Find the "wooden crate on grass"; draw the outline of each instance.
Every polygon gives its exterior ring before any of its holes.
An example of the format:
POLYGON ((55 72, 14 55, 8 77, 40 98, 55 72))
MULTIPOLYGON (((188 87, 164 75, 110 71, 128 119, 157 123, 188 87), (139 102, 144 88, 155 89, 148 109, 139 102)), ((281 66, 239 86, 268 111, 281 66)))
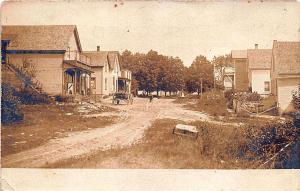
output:
POLYGON ((182 124, 178 124, 174 127, 173 132, 173 134, 175 134, 187 136, 194 137, 196 140, 198 137, 199 132, 196 127, 197 126, 186 125, 182 124))

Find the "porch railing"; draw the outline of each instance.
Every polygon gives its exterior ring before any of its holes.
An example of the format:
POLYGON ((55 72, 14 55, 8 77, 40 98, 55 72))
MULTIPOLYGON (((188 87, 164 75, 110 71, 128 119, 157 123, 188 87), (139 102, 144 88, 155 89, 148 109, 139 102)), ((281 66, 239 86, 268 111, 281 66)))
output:
POLYGON ((81 52, 75 51, 66 51, 64 58, 66 60, 75 60, 87 65, 90 65, 91 63, 91 61, 90 57, 87 56, 80 53, 81 52))

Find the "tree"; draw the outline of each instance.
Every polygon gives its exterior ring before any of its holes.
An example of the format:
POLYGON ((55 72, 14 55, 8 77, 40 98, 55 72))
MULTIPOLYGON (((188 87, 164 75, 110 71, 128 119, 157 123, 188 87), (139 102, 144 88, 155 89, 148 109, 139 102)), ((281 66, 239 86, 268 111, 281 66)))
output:
POLYGON ((213 65, 209 62, 205 56, 199 55, 201 56, 197 56, 191 65, 185 72, 185 78, 186 90, 189 92, 197 92, 199 96, 200 92, 204 92, 212 88, 213 86, 213 65))
POLYGON ((212 61, 213 66, 214 64, 214 74, 215 82, 218 87, 223 86, 224 78, 225 73, 224 72, 225 67, 229 67, 232 66, 232 60, 230 55, 228 54, 226 55, 218 56, 217 58, 215 55, 212 61))

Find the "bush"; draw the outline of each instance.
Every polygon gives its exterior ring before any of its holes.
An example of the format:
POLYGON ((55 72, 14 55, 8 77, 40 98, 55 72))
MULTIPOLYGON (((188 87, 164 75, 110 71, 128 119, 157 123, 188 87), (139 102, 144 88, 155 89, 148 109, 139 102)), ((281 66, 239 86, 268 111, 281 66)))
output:
POLYGON ((227 107, 231 109, 233 109, 233 104, 234 94, 234 90, 230 89, 232 90, 228 90, 224 92, 224 97, 226 98, 227 102, 227 107))
POLYGON ((252 93, 251 93, 247 95, 246 100, 247 101, 259 101, 263 98, 256 92, 252 93))
POLYGON ((56 95, 55 97, 55 101, 60 102, 72 102, 73 101, 73 97, 71 96, 56 95))
POLYGON ((240 101, 256 102, 261 101, 262 99, 262 97, 257 93, 256 92, 252 93, 244 92, 239 92, 241 93, 236 93, 234 97, 236 99, 240 101))
POLYGON ((293 94, 293 104, 296 110, 300 111, 300 92, 297 92, 293 94))
POLYGON ((285 146, 290 143, 296 142, 300 134, 300 132, 291 121, 286 121, 284 122, 280 122, 270 123, 261 129, 257 129, 257 124, 253 124, 253 126, 249 128, 245 135, 250 141, 247 150, 253 153, 252 157, 253 156, 258 159, 264 161, 271 159, 276 153, 281 154, 275 159, 274 157, 275 162, 282 162, 282 160, 289 160, 281 157, 290 157, 284 155, 287 155, 287 151, 280 153, 285 146))
POLYGON ((2 91, 1 108, 1 123, 4 124, 8 124, 13 122, 20 121, 24 118, 24 116, 20 110, 19 107, 20 102, 18 98, 14 95, 16 91, 15 90, 13 87, 8 84, 4 83, 2 83, 1 87, 2 91))
POLYGON ((197 103, 193 104, 187 104, 187 107, 191 109, 193 109, 197 111, 205 112, 213 116, 224 116, 228 115, 228 113, 226 105, 226 100, 220 92, 205 92, 197 101, 197 103))
POLYGON ((15 93, 15 96, 19 97, 20 100, 22 104, 28 104, 26 105, 36 104, 40 104, 44 103, 46 104, 50 103, 50 98, 45 94, 41 94, 31 91, 33 90, 27 89, 25 89, 15 93))

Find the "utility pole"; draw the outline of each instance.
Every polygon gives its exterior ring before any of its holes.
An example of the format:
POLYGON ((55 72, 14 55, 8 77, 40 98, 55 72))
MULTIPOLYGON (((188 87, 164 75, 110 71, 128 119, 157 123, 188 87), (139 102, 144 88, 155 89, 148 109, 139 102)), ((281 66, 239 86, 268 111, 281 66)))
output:
POLYGON ((215 89, 215 84, 216 86, 215 77, 216 79, 215 72, 215 62, 213 62, 213 71, 214 85, 214 91, 215 89))
POLYGON ((201 97, 203 93, 203 91, 202 86, 203 88, 203 81, 201 77, 201 97))

